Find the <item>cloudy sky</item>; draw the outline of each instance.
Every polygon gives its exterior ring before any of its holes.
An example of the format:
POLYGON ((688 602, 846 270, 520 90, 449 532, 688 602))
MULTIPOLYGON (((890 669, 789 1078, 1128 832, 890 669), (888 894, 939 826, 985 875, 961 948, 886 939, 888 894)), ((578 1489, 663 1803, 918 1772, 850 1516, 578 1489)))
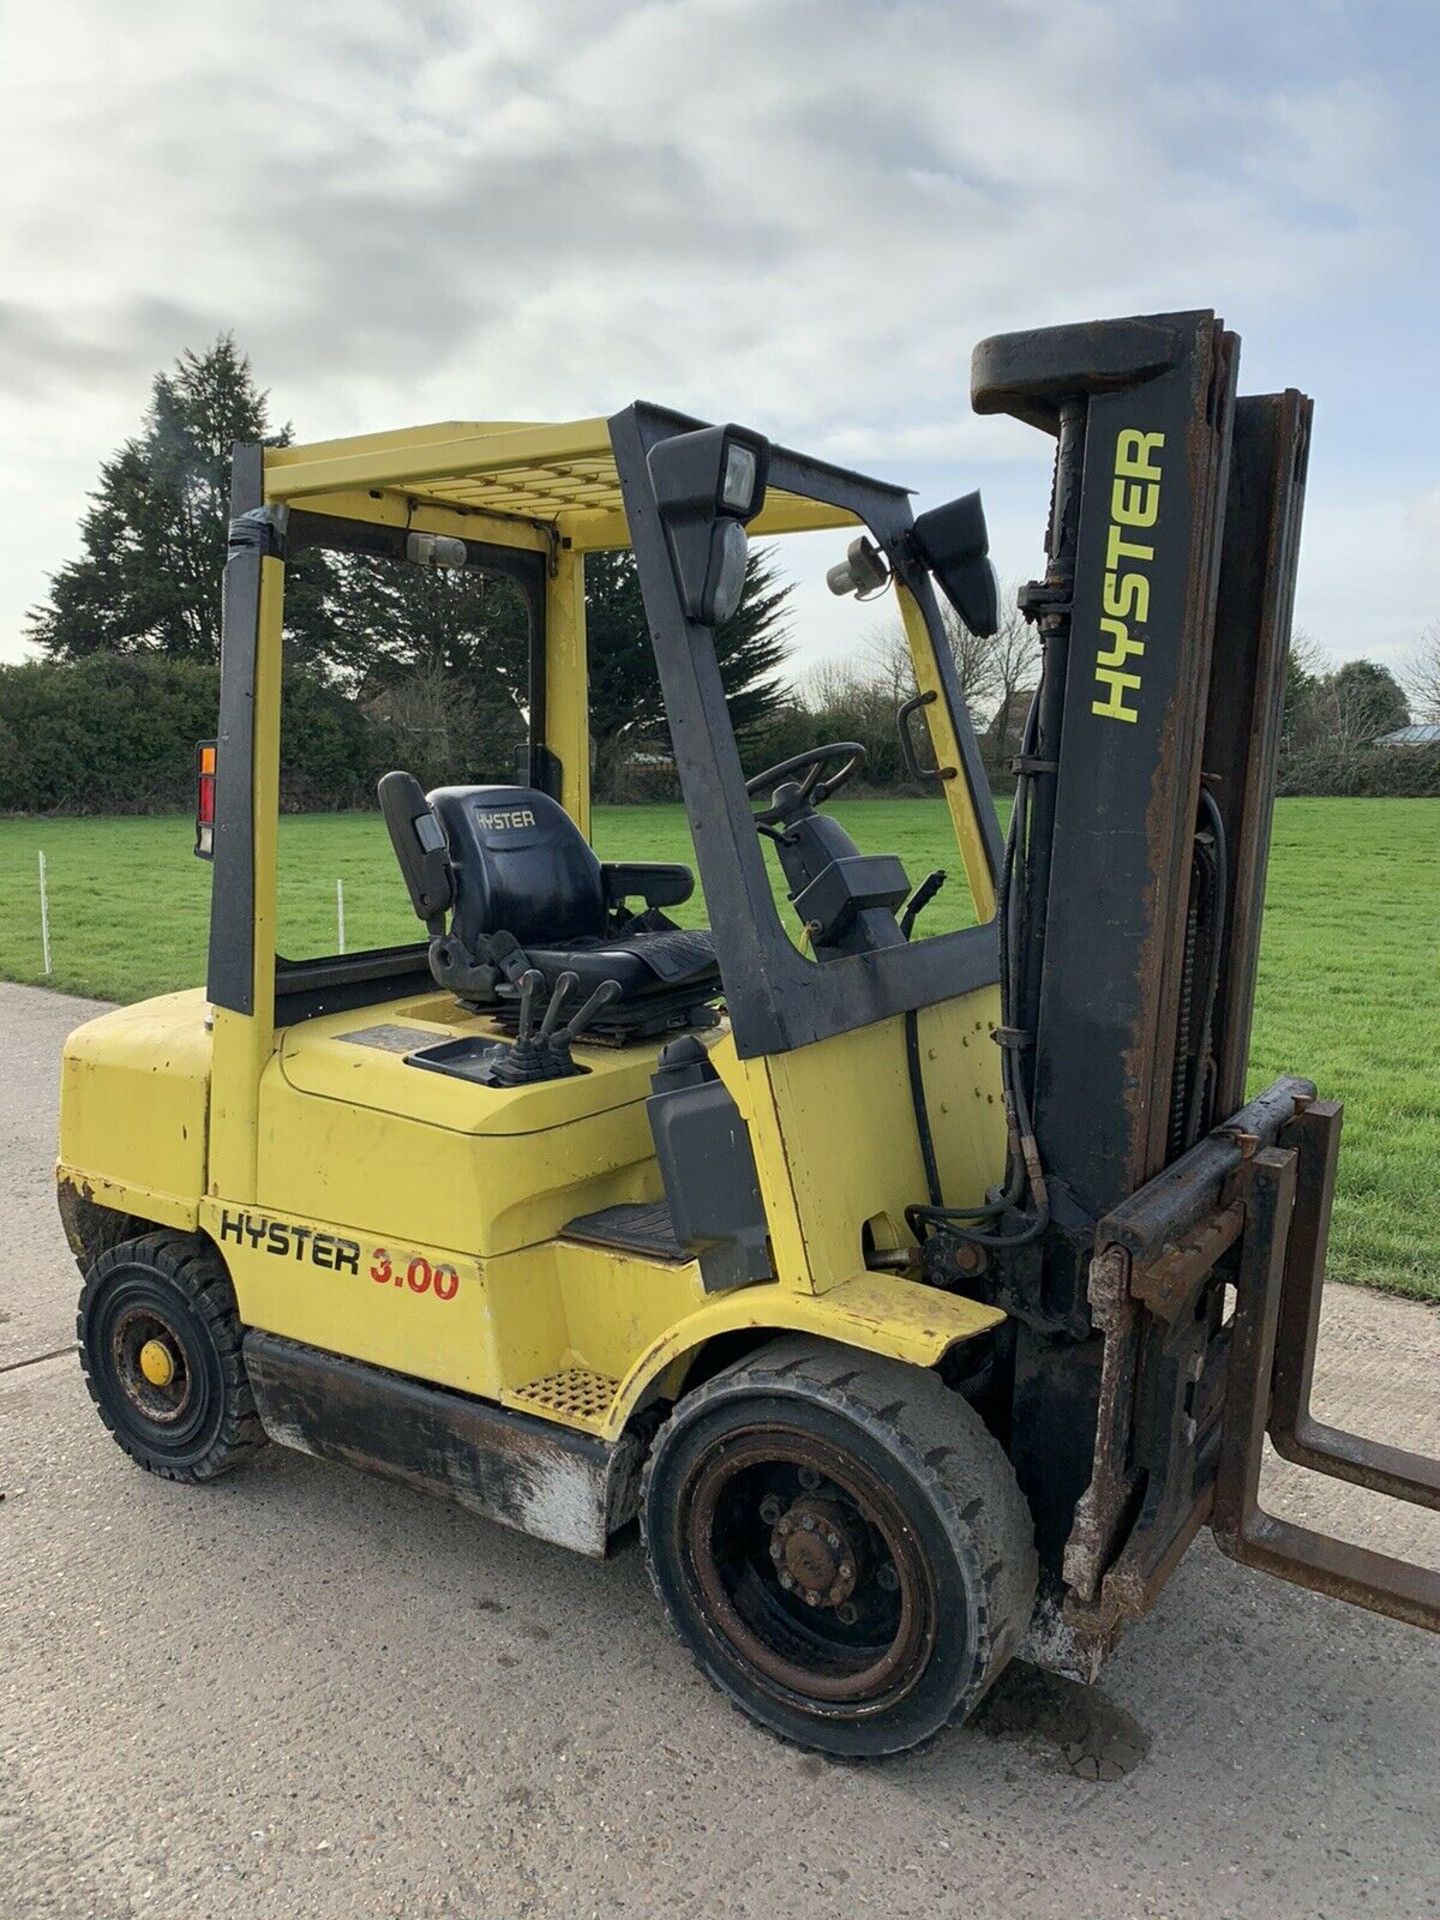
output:
MULTIPOLYGON (((1043 440, 1019 424, 970 416, 967 359, 976 338, 1008 328, 1189 306, 1214 306, 1243 335, 1242 391, 1302 385, 1318 402, 1298 619, 1332 654, 1399 661, 1418 629, 1440 616, 1440 356, 1437 351, 1440 9, 1430 0, 594 0, 45 0, 6 0, 0 131, 7 194, 0 215, 0 407, 3 419, 0 657, 19 657, 23 616, 75 545, 74 523, 100 459, 136 428, 155 369, 231 327, 301 439, 439 419, 589 415, 641 396, 725 418, 908 482, 927 504, 981 484, 1003 577, 1036 571, 1049 476, 1043 440)), ((811 659, 846 643, 824 590, 805 591, 796 638, 811 659)))

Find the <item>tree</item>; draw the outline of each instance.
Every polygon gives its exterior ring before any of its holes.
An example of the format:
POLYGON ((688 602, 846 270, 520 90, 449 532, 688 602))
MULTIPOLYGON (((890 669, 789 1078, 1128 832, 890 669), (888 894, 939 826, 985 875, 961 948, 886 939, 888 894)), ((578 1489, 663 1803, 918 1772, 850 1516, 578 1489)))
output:
POLYGON ((1317 641, 1302 627, 1292 632, 1287 652, 1286 678, 1283 702, 1281 739, 1282 749, 1287 752, 1304 743, 1304 738, 1317 690, 1327 667, 1326 655, 1317 641))
MULTIPOLYGON (((95 653, 156 652, 207 664, 219 660, 220 582, 226 553, 231 450, 235 441, 285 444, 290 429, 271 430, 265 396, 256 386, 249 362, 226 332, 202 353, 184 351, 171 372, 157 374, 142 431, 102 465, 98 486, 80 523, 82 554, 54 575, 48 601, 31 616, 30 635, 54 658, 73 661, 95 653)), ((301 570, 290 624, 303 630, 313 597, 303 591, 322 563, 314 555, 301 570)))
POLYGON ((516 584, 501 573, 473 568, 434 569, 366 556, 332 557, 324 605, 322 652, 313 664, 344 689, 371 718, 388 723, 409 768, 425 783, 514 779, 516 753, 526 738, 530 628, 524 597, 516 584))
POLYGON ((1346 662, 1322 683, 1321 701, 1336 742, 1343 745, 1368 744, 1387 732, 1409 725, 1409 710, 1402 689, 1389 669, 1365 659, 1346 662))
MULTIPOLYGON (((629 551, 588 554, 585 565, 591 727, 595 753, 594 781, 597 794, 610 795, 620 790, 626 760, 647 747, 669 751, 663 703, 635 561, 629 551)), ((763 730, 782 708, 785 690, 779 676, 787 651, 786 603, 793 587, 781 579, 772 549, 751 551, 741 603, 733 618, 715 630, 715 646, 732 724, 741 743, 763 730)))
POLYGON ((1024 722, 1042 668, 1042 651, 1037 628, 1020 613, 1014 591, 1003 595, 997 633, 988 640, 990 681, 996 703, 981 743, 982 754, 992 783, 1006 773, 1009 760, 1020 751, 1024 722))
POLYGON ((1424 631, 1404 665, 1403 678, 1417 718, 1432 723, 1440 723, 1440 622, 1424 631))

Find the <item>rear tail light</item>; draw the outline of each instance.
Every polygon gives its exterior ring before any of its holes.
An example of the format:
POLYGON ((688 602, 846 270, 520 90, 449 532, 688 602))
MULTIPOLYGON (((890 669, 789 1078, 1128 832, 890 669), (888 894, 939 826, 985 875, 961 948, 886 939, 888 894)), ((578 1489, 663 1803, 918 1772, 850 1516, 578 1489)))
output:
POLYGON ((208 859, 213 858, 215 810, 215 782, 217 741, 211 740, 198 743, 196 757, 196 841, 194 850, 197 857, 208 859))

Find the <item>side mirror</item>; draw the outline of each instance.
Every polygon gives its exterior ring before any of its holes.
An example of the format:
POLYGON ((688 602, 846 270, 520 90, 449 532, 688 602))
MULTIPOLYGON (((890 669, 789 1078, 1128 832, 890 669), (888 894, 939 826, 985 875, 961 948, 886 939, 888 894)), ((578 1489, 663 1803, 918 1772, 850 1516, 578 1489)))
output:
POLYGON ((988 555, 988 531, 980 493, 976 491, 918 516, 912 530, 916 547, 959 617, 970 631, 982 638, 993 636, 999 626, 999 585, 988 555))
POLYGON ((769 457, 768 441, 733 426, 700 428, 656 443, 647 456, 650 478, 666 533, 676 584, 687 619, 713 627, 732 617, 743 593, 748 550, 744 526, 763 506, 769 457))

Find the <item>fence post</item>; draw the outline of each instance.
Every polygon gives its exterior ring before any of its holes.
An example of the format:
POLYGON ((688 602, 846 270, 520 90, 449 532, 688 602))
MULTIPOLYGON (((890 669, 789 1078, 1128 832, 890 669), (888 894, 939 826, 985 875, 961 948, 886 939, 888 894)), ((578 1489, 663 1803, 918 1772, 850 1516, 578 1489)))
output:
POLYGON ((346 951, 346 930, 343 879, 336 878, 336 898, 338 953, 344 955, 346 951))
POLYGON ((38 862, 43 968, 43 974, 48 977, 52 972, 52 962, 48 902, 46 859, 44 851, 38 853, 38 862))

